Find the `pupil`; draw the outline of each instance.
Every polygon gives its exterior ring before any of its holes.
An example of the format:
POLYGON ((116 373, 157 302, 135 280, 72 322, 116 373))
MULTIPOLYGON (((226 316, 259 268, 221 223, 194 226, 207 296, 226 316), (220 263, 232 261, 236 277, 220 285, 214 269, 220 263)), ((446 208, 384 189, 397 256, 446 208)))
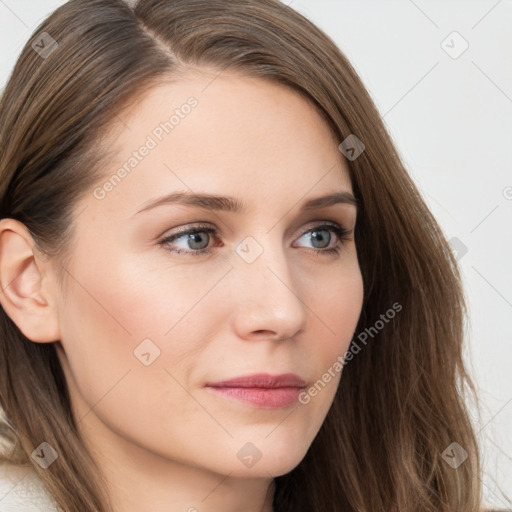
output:
MULTIPOLYGON (((201 240, 201 233, 194 233, 189 235, 191 237, 192 241, 191 240, 192 245, 199 240, 199 244, 201 240)), ((206 243, 207 244, 203 247, 192 246, 191 248, 198 249, 202 249, 207 247, 208 243, 206 243)), ((206 242, 207 242, 207 238, 206 237, 206 242)))
MULTIPOLYGON (((321 243, 322 239, 327 239, 327 237, 320 235, 317 234, 322 233, 329 233, 327 230, 320 230, 318 231, 313 231, 312 234, 313 242, 320 240, 321 243)), ((329 238, 327 245, 328 247, 330 240, 330 239, 329 238)), ((330 238, 330 233, 329 235, 330 238)))

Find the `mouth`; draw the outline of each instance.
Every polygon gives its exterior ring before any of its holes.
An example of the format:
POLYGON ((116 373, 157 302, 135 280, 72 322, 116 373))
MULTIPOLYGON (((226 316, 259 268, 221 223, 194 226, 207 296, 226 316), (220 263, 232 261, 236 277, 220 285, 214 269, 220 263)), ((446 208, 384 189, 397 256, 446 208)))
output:
POLYGON ((289 373, 280 375, 260 374, 255 374, 217 382, 207 383, 205 386, 208 390, 224 397, 240 401, 257 408, 276 409, 287 407, 298 401, 299 394, 306 386, 306 382, 295 374, 289 373))

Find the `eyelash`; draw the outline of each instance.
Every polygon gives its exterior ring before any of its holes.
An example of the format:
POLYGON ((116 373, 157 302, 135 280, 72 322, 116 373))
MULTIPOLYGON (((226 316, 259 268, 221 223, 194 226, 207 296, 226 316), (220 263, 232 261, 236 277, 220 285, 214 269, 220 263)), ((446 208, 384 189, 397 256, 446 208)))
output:
MULTIPOLYGON (((303 237, 305 234, 316 231, 326 230, 336 233, 342 245, 344 241, 350 240, 350 231, 337 224, 328 224, 321 224, 307 230, 300 235, 299 238, 303 237)), ((189 235, 201 233, 217 234, 217 230, 209 226, 197 226, 190 229, 184 229, 160 241, 159 245, 163 246, 179 238, 189 235)), ((179 254, 186 254, 195 256, 208 254, 212 252, 212 249, 191 250, 189 251, 181 249, 172 249, 168 247, 164 247, 169 251, 179 254)), ((340 249, 339 244, 330 249, 311 249, 317 255, 323 254, 329 256, 333 256, 339 253, 340 249)))

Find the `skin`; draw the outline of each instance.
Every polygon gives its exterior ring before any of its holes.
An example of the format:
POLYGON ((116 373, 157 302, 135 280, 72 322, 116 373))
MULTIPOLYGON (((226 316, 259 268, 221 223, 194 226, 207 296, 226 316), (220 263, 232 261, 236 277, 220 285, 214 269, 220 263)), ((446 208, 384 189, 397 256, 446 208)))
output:
POLYGON ((218 75, 203 69, 174 82, 157 85, 128 110, 117 115, 108 144, 116 148, 116 157, 105 166, 107 180, 172 112, 193 95, 199 103, 136 167, 100 201, 91 190, 76 207, 75 234, 64 290, 58 287, 53 260, 38 259, 30 233, 13 218, 0 221, 1 304, 25 335, 35 343, 54 342, 68 383, 79 429, 105 475, 116 511, 191 512, 272 511, 273 478, 291 471, 302 460, 326 417, 342 374, 338 373, 310 402, 273 409, 258 408, 211 392, 204 383, 260 372, 299 374, 310 386, 348 349, 362 308, 363 286, 353 235, 357 212, 354 205, 340 204, 300 214, 300 205, 306 200, 337 191, 353 192, 347 164, 325 122, 303 97, 281 85, 229 73, 218 75), (148 201, 177 190, 234 196, 248 206, 245 213, 203 210, 196 207, 167 204, 136 214, 148 201), (164 246, 158 243, 181 227, 194 227, 200 223, 216 228, 217 234, 203 234, 196 246, 187 235, 164 246), (309 230, 325 222, 336 223, 352 232, 344 242, 333 231, 321 232, 327 240, 316 244, 309 230), (254 238, 264 251, 249 265, 235 249, 247 237, 254 238), (133 352, 148 337, 161 353, 146 367, 133 352), (249 441, 263 455, 251 468, 243 464, 236 454, 249 441), (213 251, 208 255, 176 254, 168 248, 196 251, 200 241, 213 251), (339 254, 314 253, 338 245, 339 254))

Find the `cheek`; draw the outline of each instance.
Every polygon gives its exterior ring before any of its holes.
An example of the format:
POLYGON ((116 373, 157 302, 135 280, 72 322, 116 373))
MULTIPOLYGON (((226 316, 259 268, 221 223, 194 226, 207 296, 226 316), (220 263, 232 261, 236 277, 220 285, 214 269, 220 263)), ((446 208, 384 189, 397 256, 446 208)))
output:
MULTIPOLYGON (((186 312, 190 296, 180 305, 173 295, 161 292, 157 295, 155 283, 129 280, 120 273, 110 273, 108 277, 100 275, 76 276, 67 294, 61 317, 62 344, 65 354, 60 354, 78 417, 87 417, 88 421, 82 423, 83 427, 97 428, 95 420, 96 415, 113 430, 120 432, 126 437, 147 438, 172 428, 172 417, 169 413, 171 407, 177 407, 180 412, 180 420, 200 414, 197 405, 179 383, 186 385, 187 377, 192 370, 197 348, 190 342, 201 338, 194 323, 187 319, 186 312), (88 414, 93 407, 95 415, 88 414), (176 302, 175 309, 170 302, 176 302)), ((162 282, 159 288, 166 289, 162 282)))
POLYGON ((313 331, 307 337, 309 344, 313 338, 315 343, 313 352, 308 346, 309 360, 317 362, 314 389, 306 390, 311 401, 321 409, 320 417, 326 414, 334 396, 343 372, 343 358, 353 339, 363 304, 363 283, 361 274, 358 267, 339 275, 338 279, 332 279, 323 283, 320 294, 318 290, 309 294, 312 324, 313 331))
POLYGON ((147 337, 161 340, 163 346, 180 333, 185 339, 192 338, 192 330, 206 322, 209 314, 214 315, 215 308, 205 306, 209 299, 208 295, 229 269, 229 265, 202 266, 171 264, 165 257, 165 251, 161 249, 162 253, 139 257, 124 257, 124 261, 117 268, 115 277, 110 276, 108 285, 104 286, 99 282, 100 292, 106 301, 110 303, 117 319, 128 328, 135 338, 142 339, 147 337))
POLYGON ((307 302, 312 314, 325 336, 325 345, 330 357, 335 359, 340 352, 348 347, 354 333, 361 312, 363 301, 363 284, 361 272, 356 264, 341 270, 337 276, 334 270, 329 279, 323 279, 320 285, 314 287, 312 282, 307 285, 307 302))
POLYGON ((106 252, 81 264, 77 262, 71 270, 72 278, 62 304, 61 319, 62 343, 74 381, 91 406, 123 378, 123 387, 129 388, 129 382, 139 382, 139 388, 151 389, 154 397, 161 393, 165 398, 171 388, 179 391, 179 387, 166 370, 185 384, 193 371, 194 364, 209 339, 209 328, 218 314, 214 303, 210 300, 209 291, 226 271, 218 268, 200 278, 192 273, 192 267, 177 266, 162 269, 162 260, 148 266, 140 257, 107 258, 106 252), (104 261, 117 262, 106 265, 104 261), (129 371, 129 376, 122 378, 129 371))

